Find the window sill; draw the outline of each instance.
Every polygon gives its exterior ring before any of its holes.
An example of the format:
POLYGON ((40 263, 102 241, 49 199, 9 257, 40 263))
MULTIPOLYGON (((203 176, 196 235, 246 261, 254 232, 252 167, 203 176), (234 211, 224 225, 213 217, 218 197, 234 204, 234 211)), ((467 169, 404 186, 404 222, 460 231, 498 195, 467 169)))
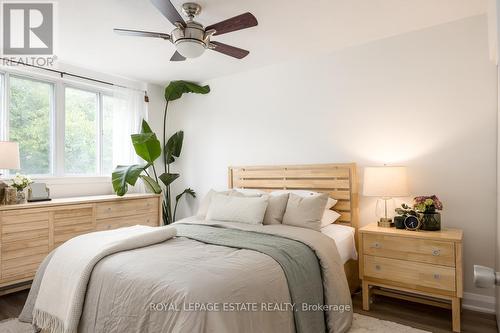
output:
MULTIPOLYGON (((111 176, 59 176, 61 177, 53 176, 35 176, 31 178, 38 183, 44 183, 57 185, 59 184, 63 185, 74 184, 91 184, 106 183, 111 184, 111 176)), ((0 178, 4 180, 10 180, 10 178, 0 178)))

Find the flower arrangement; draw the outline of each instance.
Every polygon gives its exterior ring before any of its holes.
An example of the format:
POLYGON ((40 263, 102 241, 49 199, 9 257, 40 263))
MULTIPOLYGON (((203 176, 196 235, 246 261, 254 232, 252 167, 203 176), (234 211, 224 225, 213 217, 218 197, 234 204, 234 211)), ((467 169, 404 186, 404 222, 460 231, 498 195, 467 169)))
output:
POLYGON ((442 203, 436 195, 431 195, 433 196, 419 196, 414 198, 414 209, 419 212, 424 213, 433 213, 437 210, 441 210, 443 209, 443 205, 442 203))
POLYGON ((16 188, 18 192, 19 191, 22 191, 29 185, 33 183, 33 180, 28 176, 17 173, 16 173, 15 177, 12 180, 12 187, 16 188))

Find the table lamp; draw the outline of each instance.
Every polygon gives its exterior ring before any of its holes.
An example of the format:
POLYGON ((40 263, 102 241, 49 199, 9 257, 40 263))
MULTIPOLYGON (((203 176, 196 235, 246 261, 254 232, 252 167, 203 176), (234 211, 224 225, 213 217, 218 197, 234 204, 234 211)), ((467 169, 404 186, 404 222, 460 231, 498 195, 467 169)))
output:
MULTIPOLYGON (((0 141, 0 171, 3 169, 20 169, 20 161, 19 146, 17 142, 12 142, 0 141)), ((0 204, 4 203, 5 188, 9 186, 0 179, 0 204)))
POLYGON ((387 201, 395 197, 405 197, 409 196, 407 178, 407 167, 385 166, 379 167, 366 167, 364 170, 364 177, 363 196, 378 197, 383 201, 384 211, 379 217, 378 225, 384 227, 390 227, 392 223, 392 219, 388 215, 387 201))

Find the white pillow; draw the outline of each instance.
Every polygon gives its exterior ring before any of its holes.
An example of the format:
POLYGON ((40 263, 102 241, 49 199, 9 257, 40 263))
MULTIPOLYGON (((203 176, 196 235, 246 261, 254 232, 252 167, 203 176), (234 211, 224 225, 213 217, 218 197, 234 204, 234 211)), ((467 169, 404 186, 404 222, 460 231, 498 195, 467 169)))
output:
POLYGON ((328 210, 335 206, 338 201, 337 200, 330 197, 329 196, 325 209, 328 210))
POLYGON ((201 219, 205 219, 206 216, 212 199, 216 194, 219 194, 227 196, 243 196, 243 194, 231 190, 221 191, 216 191, 212 189, 205 195, 205 196, 203 200, 201 202, 197 213, 196 216, 201 219))
POLYGON ((264 216, 263 225, 279 224, 283 223, 282 222, 283 218, 286 208, 288 202, 289 194, 285 193, 286 194, 272 196, 268 196, 268 205, 264 216))
MULTIPOLYGON (((270 193, 269 195, 274 196, 283 194, 288 193, 292 193, 299 196, 304 197, 313 196, 321 194, 322 193, 312 191, 304 190, 278 190, 270 193)), ((333 207, 338 202, 337 200, 330 197, 328 197, 328 201, 326 206, 325 209, 329 209, 333 207)))
POLYGON ((215 194, 212 198, 206 217, 207 220, 230 221, 251 224, 262 224, 268 203, 268 197, 244 197, 230 196, 218 194, 215 194))
POLYGON ((321 220, 328 200, 328 194, 324 193, 319 195, 303 197, 290 193, 282 223, 286 225, 312 229, 320 232, 321 224, 321 220))
POLYGON ((321 219, 321 226, 322 228, 329 225, 334 223, 341 215, 337 212, 329 209, 326 209, 323 214, 322 218, 321 219))

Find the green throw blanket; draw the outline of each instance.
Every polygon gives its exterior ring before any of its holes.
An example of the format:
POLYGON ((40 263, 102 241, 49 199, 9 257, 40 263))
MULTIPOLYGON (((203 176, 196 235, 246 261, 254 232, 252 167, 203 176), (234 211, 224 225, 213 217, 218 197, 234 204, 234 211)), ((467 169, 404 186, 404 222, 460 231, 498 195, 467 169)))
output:
POLYGON ((287 280, 291 301, 294 305, 294 320, 297 333, 304 333, 325 332, 325 317, 323 311, 302 311, 302 305, 324 305, 323 289, 321 272, 318 260, 313 251, 306 245, 298 241, 274 235, 242 230, 222 228, 215 226, 176 223, 174 225, 177 230, 177 237, 185 237, 205 243, 241 249, 253 250, 271 256, 282 268, 287 280))

